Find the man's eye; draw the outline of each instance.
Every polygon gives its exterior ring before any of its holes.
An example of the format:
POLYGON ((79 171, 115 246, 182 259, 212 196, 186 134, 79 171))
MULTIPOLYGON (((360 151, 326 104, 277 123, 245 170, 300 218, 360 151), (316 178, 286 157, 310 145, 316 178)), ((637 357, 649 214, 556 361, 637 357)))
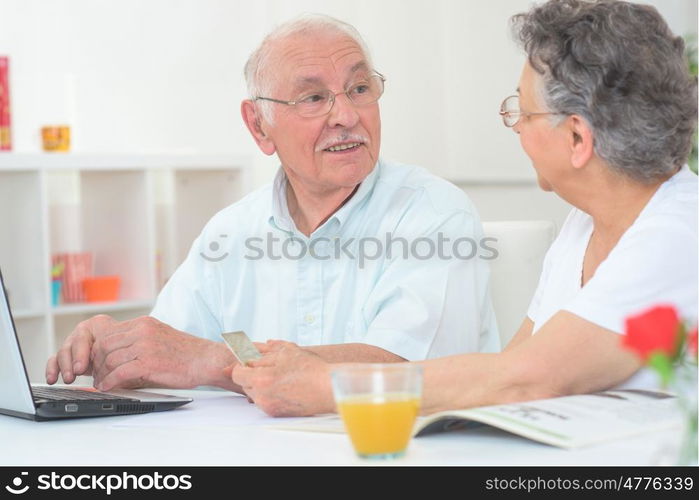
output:
POLYGON ((359 84, 351 88, 352 95, 353 94, 360 95, 369 92, 370 88, 368 84, 359 84))
POLYGON ((311 94, 306 96, 298 101, 304 104, 313 104, 321 102, 325 100, 327 98, 322 94, 317 93, 315 94, 311 94))

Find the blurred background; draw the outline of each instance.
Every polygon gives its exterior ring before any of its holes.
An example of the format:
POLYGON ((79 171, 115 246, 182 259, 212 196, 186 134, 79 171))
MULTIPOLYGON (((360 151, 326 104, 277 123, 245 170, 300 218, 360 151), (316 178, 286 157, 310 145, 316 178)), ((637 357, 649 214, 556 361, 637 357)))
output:
MULTIPOLYGON (((503 98, 515 92, 524 58, 508 33, 508 18, 531 7, 530 0, 465 1, 461 0, 93 0, 0 0, 0 61, 7 56, 11 111, 12 151, 0 151, 0 262, 32 380, 41 381, 44 361, 79 320, 104 311, 120 319, 148 313, 158 290, 185 256, 196 234, 216 211, 272 179, 279 164, 258 151, 239 115, 240 101, 246 97, 242 68, 250 53, 274 26, 305 12, 330 14, 354 25, 366 39, 378 70, 388 77, 382 101, 382 157, 422 166, 460 186, 474 200, 483 220, 548 219, 559 227, 570 208, 553 194, 539 191, 529 160, 521 150, 517 136, 503 126, 497 112, 503 98), (48 125, 70 126, 70 151, 43 153, 41 128, 48 125), (87 297, 86 279, 100 293, 87 297)), ((697 0, 653 0, 676 34, 697 37, 697 0)))
MULTIPOLYGON (((49 123, 69 123, 72 131, 72 151, 107 153, 230 153, 248 156, 253 166, 252 188, 270 180, 278 164, 258 152, 239 116, 239 103, 246 93, 241 70, 249 54, 272 27, 304 12, 323 12, 354 24, 367 40, 378 69, 387 75, 387 89, 381 103, 383 123, 382 156, 423 166, 461 185, 477 203, 484 219, 550 218, 560 222, 568 209, 552 195, 537 192, 529 161, 520 149, 516 135, 504 128, 497 113, 501 100, 515 90, 524 58, 508 33, 508 17, 531 7, 529 0, 500 0, 488 2, 466 2, 459 0, 356 0, 351 2, 330 0, 0 0, 0 53, 11 57, 14 152, 40 152, 39 127, 49 123)), ((657 0, 649 3, 656 6, 677 34, 689 35, 697 32, 697 0, 657 0)))

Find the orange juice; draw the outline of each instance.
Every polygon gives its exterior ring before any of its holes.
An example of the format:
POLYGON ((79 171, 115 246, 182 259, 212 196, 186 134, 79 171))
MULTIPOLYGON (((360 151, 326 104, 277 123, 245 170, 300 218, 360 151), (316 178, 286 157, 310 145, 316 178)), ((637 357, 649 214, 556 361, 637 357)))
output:
POLYGON ((339 402, 338 409, 357 454, 365 456, 395 454, 402 453, 406 448, 412 433, 413 426, 419 407, 420 399, 413 394, 399 393, 390 393, 379 396, 371 395, 362 395, 349 397, 339 402))

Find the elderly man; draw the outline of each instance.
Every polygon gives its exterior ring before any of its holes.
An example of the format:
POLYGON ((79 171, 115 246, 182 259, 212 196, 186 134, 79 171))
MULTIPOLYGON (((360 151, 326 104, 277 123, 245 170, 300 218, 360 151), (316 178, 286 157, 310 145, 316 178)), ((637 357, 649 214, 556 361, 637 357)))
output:
POLYGON ((79 374, 93 374, 96 388, 159 386, 183 388, 210 385, 240 391, 229 375, 235 360, 219 340, 222 331, 245 330, 253 340, 281 339, 298 344, 328 362, 358 361, 383 362, 418 360, 463 352, 494 351, 500 347, 488 293, 487 257, 475 251, 483 248, 481 226, 476 212, 462 191, 419 168, 391 164, 380 160, 380 118, 378 101, 384 91, 384 77, 375 70, 360 35, 350 25, 322 16, 310 16, 279 27, 264 40, 245 66, 250 98, 241 104, 242 117, 261 151, 268 155, 277 154, 282 165, 274 182, 214 215, 160 295, 151 316, 120 323, 101 315, 79 324, 47 366, 46 380, 53 384, 60 374, 68 384, 79 374))

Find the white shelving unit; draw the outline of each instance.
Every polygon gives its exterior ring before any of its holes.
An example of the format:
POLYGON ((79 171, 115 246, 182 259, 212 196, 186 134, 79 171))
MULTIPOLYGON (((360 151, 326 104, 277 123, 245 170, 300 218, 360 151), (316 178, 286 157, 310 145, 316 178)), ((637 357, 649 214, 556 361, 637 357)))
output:
POLYGON ((186 255, 192 242, 212 215, 250 191, 250 179, 247 158, 234 156, 65 154, 24 154, 2 153, 0 161, 0 262, 23 352, 31 381, 43 382, 45 361, 79 322, 96 314, 106 313, 120 320, 148 314, 160 289, 186 255), (95 276, 117 274, 122 278, 118 302, 51 305, 50 276, 51 255, 62 252, 92 252, 95 276))

